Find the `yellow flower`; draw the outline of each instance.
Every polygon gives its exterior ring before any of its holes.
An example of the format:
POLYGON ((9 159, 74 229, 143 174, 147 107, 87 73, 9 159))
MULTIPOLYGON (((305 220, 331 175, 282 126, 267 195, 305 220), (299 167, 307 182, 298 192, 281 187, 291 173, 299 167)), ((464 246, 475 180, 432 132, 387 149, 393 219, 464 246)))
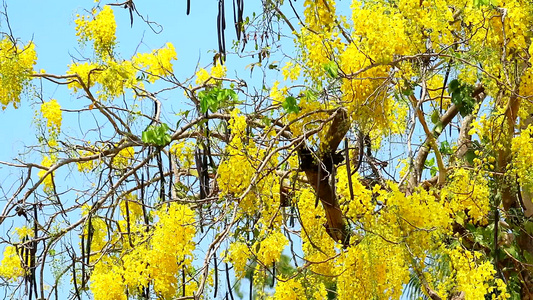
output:
POLYGON ((118 152, 115 157, 113 157, 112 163, 114 167, 119 169, 123 169, 129 166, 130 165, 135 153, 133 147, 127 147, 118 152))
POLYGON ((257 251, 257 258, 266 265, 270 265, 274 262, 280 261, 279 260, 282 252, 285 247, 288 243, 287 239, 282 233, 278 231, 274 231, 267 234, 266 238, 262 241, 258 243, 259 247, 259 251, 257 251))
POLYGON ((135 66, 140 69, 144 69, 148 74, 148 80, 152 83, 161 77, 168 75, 173 74, 173 65, 172 61, 177 60, 177 55, 174 47, 171 43, 167 43, 164 47, 160 49, 154 50, 150 53, 140 53, 135 56, 132 60, 135 66))
POLYGON ((197 77, 196 81, 195 81, 197 85, 212 84, 221 84, 221 80, 215 80, 212 78, 224 78, 226 75, 227 69, 225 65, 217 64, 215 64, 215 65, 211 67, 210 72, 202 68, 196 73, 196 77, 197 77))
POLYGON ((35 65, 37 57, 35 50, 35 45, 31 43, 21 47, 17 46, 10 38, 6 36, 0 42, 0 105, 2 109, 6 108, 8 104, 12 104, 16 109, 20 99, 20 95, 30 82, 30 77, 33 72, 33 66, 35 65))
POLYGON ((228 254, 225 260, 232 263, 235 271, 235 276, 238 278, 243 278, 246 272, 245 271, 247 262, 251 254, 246 244, 242 242, 235 242, 229 245, 228 254))
POLYGON ((24 276, 26 274, 26 270, 23 268, 21 260, 16 250, 16 247, 12 246, 6 246, 5 250, 4 248, 3 258, 0 264, 0 277, 7 279, 12 282, 16 282, 17 278, 24 276))
POLYGON ((116 38, 115 34, 116 30, 116 24, 113 11, 110 6, 105 5, 102 10, 98 13, 93 9, 93 16, 92 20, 87 20, 90 18, 86 16, 80 16, 75 20, 76 28, 76 34, 79 38, 80 42, 92 41, 96 55, 100 58, 108 58, 112 52, 116 42, 116 38))
POLYGON ((22 226, 24 227, 16 228, 15 229, 16 232, 19 237, 20 241, 21 240, 27 237, 33 237, 34 235, 34 231, 30 228, 26 226, 22 226))
POLYGON ((81 84, 76 80, 68 84, 68 88, 73 90, 75 92, 84 87, 89 88, 93 86, 99 79, 98 77, 101 70, 98 65, 86 62, 81 64, 77 63, 70 64, 68 69, 66 73, 70 75, 78 75, 79 79, 77 80, 81 80, 81 84))
POLYGON ((49 100, 51 101, 46 102, 41 105, 41 112, 44 118, 47 119, 47 125, 49 132, 59 133, 61 128, 62 118, 62 114, 60 106, 55 99, 49 100))
MULTIPOLYGON (((45 177, 42 183, 43 185, 43 190, 47 193, 51 193, 53 190, 53 181, 52 179, 53 173, 45 177)), ((48 168, 50 167, 56 162, 57 158, 54 156, 44 156, 41 165, 48 168)), ((41 178, 45 175, 47 171, 45 170, 40 170, 38 173, 39 178, 41 178)))

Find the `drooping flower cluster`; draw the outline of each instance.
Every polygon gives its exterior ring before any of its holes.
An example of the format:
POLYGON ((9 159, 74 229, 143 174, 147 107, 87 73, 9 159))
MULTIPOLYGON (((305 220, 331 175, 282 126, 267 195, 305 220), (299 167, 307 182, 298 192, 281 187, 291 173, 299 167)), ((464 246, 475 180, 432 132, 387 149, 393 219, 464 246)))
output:
POLYGON ((47 125, 49 132, 55 134, 59 133, 61 129, 62 117, 61 107, 55 99, 53 99, 47 102, 46 102, 41 105, 41 112, 43 116, 47 121, 47 125))
POLYGON ((16 109, 20 101, 20 96, 24 89, 29 83, 37 57, 34 44, 30 42, 25 46, 18 45, 7 36, 3 36, 3 38, 0 42, 0 105, 3 110, 11 103, 16 109))
POLYGON ((92 41, 93 43, 94 50, 97 56, 101 58, 106 58, 110 56, 116 43, 116 24, 113 11, 110 6, 105 5, 102 10, 98 12, 95 8, 92 12, 93 17, 77 15, 77 19, 75 20, 76 26, 76 34, 79 38, 80 42, 92 41))
MULTIPOLYGON (((130 228, 131 244, 126 240, 121 241, 129 251, 122 252, 119 260, 112 255, 104 255, 96 264, 91 277, 91 291, 96 299, 126 299, 127 294, 136 293, 141 289, 151 283, 157 295, 165 299, 170 299, 176 296, 178 288, 185 289, 185 294, 191 296, 196 288, 196 283, 192 282, 180 288, 182 272, 190 267, 192 260, 192 253, 195 248, 194 237, 196 233, 194 225, 194 212, 184 205, 173 203, 163 207, 157 211, 158 221, 150 231, 146 232, 145 228, 131 224, 130 228), (143 237, 144 232, 149 234, 143 237)), ((136 205, 131 197, 127 199, 130 213, 130 221, 136 220, 142 217, 141 208, 136 205)))
POLYGON ((167 43, 165 47, 155 50, 150 53, 141 53, 136 55, 132 60, 134 64, 137 68, 142 69, 146 71, 148 75, 148 80, 153 83, 154 82, 161 77, 173 74, 173 65, 172 61, 177 59, 177 55, 174 47, 171 43, 167 43))

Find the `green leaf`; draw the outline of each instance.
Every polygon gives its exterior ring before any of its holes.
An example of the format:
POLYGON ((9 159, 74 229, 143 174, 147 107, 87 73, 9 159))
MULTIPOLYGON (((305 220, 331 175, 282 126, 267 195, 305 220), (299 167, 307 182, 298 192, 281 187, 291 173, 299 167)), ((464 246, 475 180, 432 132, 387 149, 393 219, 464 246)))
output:
POLYGON ((523 255, 525 259, 526 263, 531 264, 533 264, 533 255, 528 251, 523 251, 523 255))
POLYGON ((453 153, 453 151, 448 142, 449 141, 444 141, 440 144, 440 148, 439 150, 442 154, 447 155, 452 155, 453 153))
POLYGON ((142 132, 142 136, 141 138, 144 143, 153 145, 158 146, 165 146, 171 142, 171 137, 168 133, 169 129, 168 125, 164 123, 161 124, 149 126, 146 130, 142 132))
POLYGON ((338 66, 334 61, 330 61, 327 63, 323 65, 324 69, 328 75, 332 78, 337 78, 338 76, 338 66))
POLYGON ((433 131, 435 134, 437 136, 441 134, 443 129, 443 126, 442 122, 439 121, 435 126, 433 131))
POLYGON ((317 93, 312 90, 305 90, 304 94, 305 94, 306 99, 311 100, 309 101, 314 101, 318 99, 317 93))
POLYGON ((459 87, 460 86, 460 82, 456 79, 455 79, 451 81, 448 86, 448 90, 450 94, 455 92, 459 87))
POLYGON ((263 116, 262 120, 263 124, 267 127, 270 127, 272 124, 272 120, 269 118, 265 116, 263 116))
POLYGON ((410 86, 408 87, 407 87, 403 89, 402 90, 402 95, 406 96, 407 97, 412 96, 410 95, 414 95, 414 92, 412 87, 410 86))
POLYGON ((438 168, 434 166, 434 167, 431 168, 430 171, 431 176, 436 176, 437 172, 438 172, 438 168))
POLYGON ((518 253, 515 245, 511 245, 511 246, 505 248, 505 249, 511 256, 517 260, 520 260, 520 257, 518 253))
POLYGON ((216 112, 220 108, 237 103, 238 97, 235 91, 231 89, 222 89, 217 87, 214 87, 198 92, 198 97, 200 101, 200 112, 205 113, 209 110, 212 112, 216 112))
POLYGON ((433 124, 437 124, 440 120, 440 116, 438 111, 436 110, 434 110, 431 116, 431 121, 433 124))
POLYGON ((298 113, 300 109, 298 106, 296 98, 292 96, 287 96, 282 104, 282 106, 287 113, 298 113))
POLYGON ((435 158, 434 157, 430 159, 425 161, 425 163, 426 167, 430 167, 434 166, 435 162, 435 158))
POLYGON ((465 154, 465 158, 469 164, 473 164, 474 159, 477 157, 475 154, 473 149, 469 149, 465 154))
POLYGON ((523 226, 526 231, 529 235, 533 235, 533 222, 531 221, 526 221, 523 226))
POLYGON ((464 117, 472 112, 475 106, 475 100, 472 96, 473 88, 471 85, 466 84, 462 84, 455 78, 449 85, 449 89, 451 96, 451 101, 456 105, 458 109, 460 114, 464 117))
POLYGON ((464 225, 466 217, 466 214, 462 211, 458 211, 460 212, 457 212, 455 216, 455 220, 458 224, 463 225, 464 225))

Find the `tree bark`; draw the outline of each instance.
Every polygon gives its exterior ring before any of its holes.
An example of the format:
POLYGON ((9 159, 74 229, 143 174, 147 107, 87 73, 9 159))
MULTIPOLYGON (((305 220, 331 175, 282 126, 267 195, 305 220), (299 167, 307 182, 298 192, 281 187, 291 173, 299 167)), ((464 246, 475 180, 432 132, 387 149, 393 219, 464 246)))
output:
POLYGON ((347 112, 343 109, 339 109, 336 114, 328 130, 327 136, 328 140, 322 142, 319 148, 324 151, 313 152, 304 145, 298 149, 301 170, 305 172, 309 183, 312 187, 320 200, 325 211, 327 224, 325 224, 327 233, 336 241, 342 243, 346 248, 349 244, 350 234, 345 217, 342 213, 332 182, 335 178, 330 178, 334 173, 335 164, 343 160, 335 152, 338 146, 350 128, 350 124, 347 112))

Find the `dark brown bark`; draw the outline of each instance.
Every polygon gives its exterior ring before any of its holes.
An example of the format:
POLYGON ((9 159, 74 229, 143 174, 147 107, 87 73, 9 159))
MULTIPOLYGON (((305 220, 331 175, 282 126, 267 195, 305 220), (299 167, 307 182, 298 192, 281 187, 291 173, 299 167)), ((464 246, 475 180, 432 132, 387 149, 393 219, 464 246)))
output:
POLYGON ((328 233, 335 241, 342 243, 345 247, 349 245, 350 234, 345 217, 342 213, 334 188, 330 179, 330 175, 334 174, 335 163, 342 161, 342 155, 335 154, 336 149, 348 131, 350 126, 349 119, 345 110, 338 109, 326 136, 331 137, 320 145, 322 151, 314 152, 309 149, 304 145, 298 151, 300 159, 300 169, 305 172, 309 183, 316 192, 325 211, 327 222, 325 225, 328 233))

